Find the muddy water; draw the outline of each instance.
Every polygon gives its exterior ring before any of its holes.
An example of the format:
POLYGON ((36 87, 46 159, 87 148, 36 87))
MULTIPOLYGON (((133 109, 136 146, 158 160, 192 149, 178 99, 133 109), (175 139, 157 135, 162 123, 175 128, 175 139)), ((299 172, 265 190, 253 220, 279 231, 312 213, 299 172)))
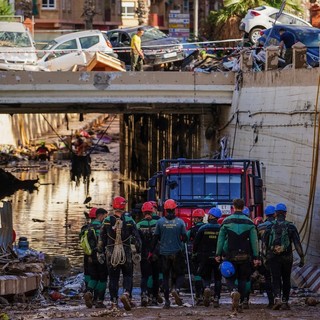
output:
POLYGON ((108 210, 110 207, 112 197, 119 192, 117 161, 110 158, 110 154, 101 155, 92 155, 92 168, 91 181, 89 187, 89 193, 86 192, 86 188, 82 181, 78 187, 70 179, 69 162, 65 161, 58 164, 50 164, 49 172, 45 172, 46 167, 34 167, 26 171, 13 173, 20 179, 33 179, 38 176, 40 180, 39 190, 32 193, 31 194, 25 191, 18 191, 11 197, 13 208, 13 218, 14 228, 17 234, 17 239, 21 236, 26 236, 32 248, 46 253, 50 255, 63 255, 69 257, 72 266, 76 266, 82 264, 82 252, 79 246, 79 240, 78 236, 80 228, 85 222, 84 210, 88 212, 90 206, 102 207, 108 210), (84 201, 88 195, 92 198, 90 203, 84 205, 84 201), (45 220, 41 223, 37 220, 45 220))

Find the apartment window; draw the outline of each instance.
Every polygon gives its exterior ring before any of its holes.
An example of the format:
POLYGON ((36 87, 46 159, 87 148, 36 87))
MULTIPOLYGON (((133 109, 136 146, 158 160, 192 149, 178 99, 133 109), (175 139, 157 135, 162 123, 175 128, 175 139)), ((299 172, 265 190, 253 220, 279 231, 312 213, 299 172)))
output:
POLYGON ((55 9, 56 7, 56 0, 42 0, 42 8, 45 9, 55 9))
POLYGON ((123 1, 122 4, 122 16, 125 17, 129 18, 133 18, 135 14, 135 3, 132 1, 123 1))

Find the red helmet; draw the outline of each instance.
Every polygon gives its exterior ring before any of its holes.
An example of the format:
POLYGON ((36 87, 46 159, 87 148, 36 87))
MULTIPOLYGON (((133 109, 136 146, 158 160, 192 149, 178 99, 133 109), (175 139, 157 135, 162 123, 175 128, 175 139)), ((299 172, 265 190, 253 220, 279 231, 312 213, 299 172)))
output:
POLYGON ((222 217, 217 220, 217 221, 220 226, 223 222, 224 218, 224 217, 222 217))
POLYGON ((176 202, 172 199, 169 199, 165 201, 164 205, 164 209, 166 210, 170 209, 168 210, 172 210, 176 208, 177 208, 177 206, 176 202))
POLYGON ((141 210, 143 213, 146 212, 153 212, 154 208, 154 207, 151 202, 152 201, 143 203, 141 210))
POLYGON ((261 223, 263 222, 263 218, 259 216, 259 217, 254 218, 254 220, 253 221, 256 226, 257 226, 261 223))
POLYGON ((203 218, 205 216, 205 212, 204 210, 199 208, 200 209, 195 209, 192 213, 192 217, 197 218, 195 217, 203 218))
POLYGON ((126 199, 120 196, 118 196, 114 198, 112 204, 113 209, 115 209, 124 210, 127 202, 126 199))
POLYGON ((153 206, 156 210, 158 207, 158 205, 156 201, 149 201, 153 206))
POLYGON ((94 207, 90 209, 89 214, 89 218, 94 219, 96 218, 96 212, 98 208, 94 207))

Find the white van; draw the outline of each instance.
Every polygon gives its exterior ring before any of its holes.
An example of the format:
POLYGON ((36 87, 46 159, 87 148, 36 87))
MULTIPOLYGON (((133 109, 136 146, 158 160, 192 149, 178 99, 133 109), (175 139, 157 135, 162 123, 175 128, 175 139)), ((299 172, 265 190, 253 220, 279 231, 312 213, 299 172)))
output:
POLYGON ((33 71, 37 69, 37 58, 36 51, 32 37, 30 33, 23 23, 17 22, 6 22, 0 21, 0 70, 20 70, 33 71))

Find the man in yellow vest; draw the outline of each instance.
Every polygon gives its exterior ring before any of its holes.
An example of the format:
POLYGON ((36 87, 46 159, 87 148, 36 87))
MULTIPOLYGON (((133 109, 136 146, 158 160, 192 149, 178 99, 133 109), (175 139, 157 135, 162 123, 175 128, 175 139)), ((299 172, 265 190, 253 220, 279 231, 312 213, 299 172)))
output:
POLYGON ((132 37, 131 42, 131 71, 143 71, 143 62, 144 56, 143 52, 141 48, 141 38, 144 33, 144 29, 139 27, 136 34, 132 37))

